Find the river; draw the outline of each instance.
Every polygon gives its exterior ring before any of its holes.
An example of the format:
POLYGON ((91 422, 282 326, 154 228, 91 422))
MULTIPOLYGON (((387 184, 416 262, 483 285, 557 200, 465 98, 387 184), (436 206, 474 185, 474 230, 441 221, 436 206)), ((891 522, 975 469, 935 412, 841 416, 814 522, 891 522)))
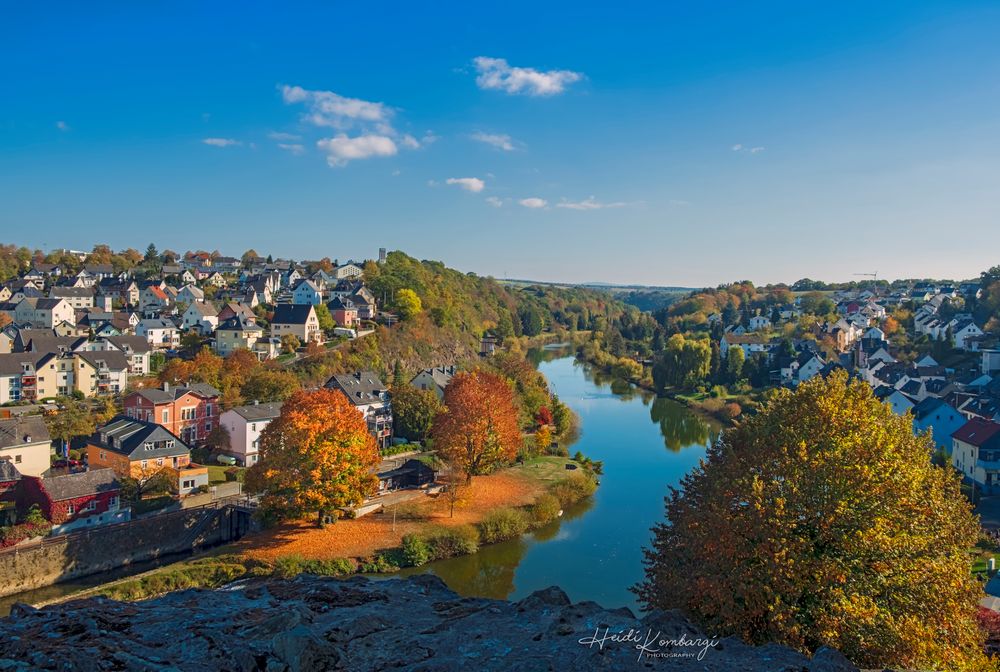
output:
MULTIPOLYGON (((557 395, 580 416, 580 432, 568 449, 604 462, 604 473, 595 495, 565 512, 561 520, 514 541, 483 547, 478 553, 405 570, 399 574, 432 573, 442 578, 451 588, 463 595, 518 599, 547 586, 559 585, 574 601, 593 600, 607 607, 638 607, 629 588, 642 578, 642 548, 649 544, 651 527, 663 519, 663 498, 701 458, 720 430, 719 425, 668 399, 661 398, 598 371, 566 354, 565 349, 545 348, 528 353, 557 395)), ((0 599, 0 616, 6 615, 14 601, 31 603, 58 597, 172 562, 173 558, 126 567, 112 572, 0 599)))
POLYGON ((642 578, 642 548, 650 543, 650 528, 664 517, 664 497, 701 458, 720 430, 719 425, 694 413, 682 405, 604 375, 558 350, 550 349, 531 353, 554 392, 580 416, 580 435, 568 449, 604 462, 604 473, 595 495, 566 513, 559 521, 517 540, 484 547, 477 554, 436 562, 403 573, 432 573, 442 578, 451 588, 463 595, 518 599, 549 585, 559 585, 573 601, 593 600, 608 608, 624 606, 637 610, 636 598, 628 589, 642 578))

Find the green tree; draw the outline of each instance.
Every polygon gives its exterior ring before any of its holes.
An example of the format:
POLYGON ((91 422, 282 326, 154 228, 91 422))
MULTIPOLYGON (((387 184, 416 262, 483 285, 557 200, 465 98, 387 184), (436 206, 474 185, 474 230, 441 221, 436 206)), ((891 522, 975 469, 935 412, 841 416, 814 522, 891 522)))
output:
POLYGON ((742 348, 734 346, 727 349, 727 360, 726 365, 728 376, 731 381, 739 380, 741 376, 746 357, 742 348))
POLYGON ((407 320, 411 319, 423 311, 423 307, 420 297, 411 289, 404 288, 399 290, 396 294, 395 301, 395 305, 402 319, 407 320))
POLYGON ((974 618, 982 587, 972 575, 969 549, 976 543, 979 527, 954 472, 930 464, 933 442, 928 434, 914 435, 909 416, 899 416, 875 398, 869 386, 838 371, 827 378, 816 377, 793 392, 779 389, 762 411, 723 435, 666 500, 666 522, 655 527, 652 548, 645 550, 645 579, 635 589, 645 608, 681 608, 708 631, 720 635, 736 635, 753 644, 776 642, 809 652, 830 645, 864 668, 987 669, 983 637, 974 618))
POLYGON ((331 314, 327 305, 321 303, 314 307, 319 324, 320 329, 327 335, 331 335, 333 331, 337 326, 335 321, 331 314))
POLYGON ((698 383, 706 379, 710 371, 711 363, 711 348, 707 339, 689 339, 680 334, 675 334, 668 339, 666 347, 654 364, 652 373, 655 385, 661 391, 669 387, 684 389, 691 389, 698 383))
POLYGON ((295 334, 287 334, 281 337, 281 343, 282 349, 285 354, 293 354, 301 345, 301 341, 295 334))
POLYGON ((92 435, 96 428, 95 417, 86 403, 75 399, 66 398, 61 400, 62 410, 48 414, 44 418, 50 437, 66 447, 73 438, 92 435))
POLYGON ((292 373, 278 369, 262 368, 253 371, 248 375, 241 388, 240 394, 248 402, 257 401, 264 402, 284 401, 293 395, 300 387, 299 379, 292 373))
POLYGON ((418 389, 411 385, 405 384, 397 389, 393 389, 392 402, 394 421, 394 430, 397 435, 412 441, 424 441, 429 435, 435 417, 444 410, 444 406, 434 391, 418 389))

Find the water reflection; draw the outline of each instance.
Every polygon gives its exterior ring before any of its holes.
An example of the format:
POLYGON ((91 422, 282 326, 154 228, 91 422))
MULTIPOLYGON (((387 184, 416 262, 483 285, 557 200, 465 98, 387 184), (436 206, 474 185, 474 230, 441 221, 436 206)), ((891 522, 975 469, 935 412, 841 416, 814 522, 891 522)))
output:
POLYGON ((535 349, 529 353, 560 398, 580 416, 580 437, 568 448, 604 462, 604 474, 595 495, 568 512, 557 522, 520 539, 483 548, 474 555, 432 563, 403 573, 433 572, 460 594, 516 599, 553 584, 562 587, 573 600, 593 600, 609 607, 638 607, 628 588, 642 578, 642 547, 649 544, 650 528, 663 519, 663 497, 704 457, 706 447, 718 434, 719 426, 668 399, 662 399, 572 358, 565 349, 535 349))
POLYGON ((664 444, 667 449, 675 452, 692 445, 701 445, 707 447, 715 442, 720 432, 720 427, 717 423, 713 423, 691 411, 681 404, 671 399, 659 397, 655 399, 650 408, 650 419, 659 425, 664 444))

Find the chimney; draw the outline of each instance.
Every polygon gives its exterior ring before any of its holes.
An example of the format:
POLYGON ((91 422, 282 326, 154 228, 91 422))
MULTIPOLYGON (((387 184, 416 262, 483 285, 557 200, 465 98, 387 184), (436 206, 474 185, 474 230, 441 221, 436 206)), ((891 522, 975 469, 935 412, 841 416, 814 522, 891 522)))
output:
POLYGON ((168 382, 164 382, 162 387, 163 391, 168 392, 170 388, 170 384, 168 382))
POLYGON ((24 438, 24 443, 31 443, 31 435, 25 435, 24 438))

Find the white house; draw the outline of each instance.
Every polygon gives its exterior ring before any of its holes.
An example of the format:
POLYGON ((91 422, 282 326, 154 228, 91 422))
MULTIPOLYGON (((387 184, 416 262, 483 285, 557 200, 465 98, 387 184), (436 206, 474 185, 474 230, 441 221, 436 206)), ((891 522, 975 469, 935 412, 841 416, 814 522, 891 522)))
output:
POLYGON ((15 306, 13 320, 20 324, 29 324, 34 327, 43 328, 52 328, 64 322, 75 324, 75 312, 72 306, 64 300, 59 298, 25 298, 15 306))
POLYGON ((229 436, 229 449, 222 452, 235 458, 240 465, 249 467, 257 463, 259 456, 258 451, 261 432, 267 427, 269 423, 280 415, 282 405, 281 401, 268 403, 238 406, 224 412, 220 417, 220 425, 225 428, 229 436))
POLYGON ((219 312, 218 308, 211 302, 194 302, 189 305, 182 317, 182 325, 184 329, 194 329, 203 334, 213 334, 219 323, 218 316, 219 312))
POLYGON ((769 329, 771 328, 771 321, 768 317, 760 315, 755 315, 749 319, 749 327, 751 331, 759 331, 769 329))
POLYGON ((952 434, 952 465, 961 472, 965 481, 973 483, 984 494, 994 494, 1000 487, 1000 424, 979 418, 975 418, 968 421, 952 434))
POLYGON ((189 304, 205 301, 205 295, 203 290, 193 284, 186 284, 177 292, 177 301, 189 304))
POLYGON ((322 292, 315 282, 308 280, 302 280, 296 285, 292 291, 293 304, 300 305, 319 305, 322 301, 322 292))
POLYGON ((51 439, 45 424, 40 415, 32 415, 0 420, 0 459, 9 460, 22 476, 40 477, 51 465, 51 439))
POLYGON ((720 354, 724 359, 727 355, 728 351, 730 347, 739 347, 743 349, 746 357, 748 358, 755 353, 767 352, 769 348, 769 343, 767 339, 760 335, 756 334, 745 334, 725 333, 720 341, 720 354))
POLYGON ((145 338, 154 349, 167 349, 176 348, 180 343, 180 335, 179 331, 174 323, 168 320, 159 318, 141 320, 135 327, 136 334, 145 338))
POLYGON ((426 390, 433 390, 441 400, 444 398, 444 391, 447 386, 456 372, 456 368, 452 365, 447 367, 437 367, 421 370, 411 379, 410 384, 417 389, 426 390))
POLYGON ((968 340, 973 337, 982 336, 984 332, 970 319, 959 321, 954 321, 948 325, 952 332, 952 340, 954 348, 963 349, 968 349, 968 340))

